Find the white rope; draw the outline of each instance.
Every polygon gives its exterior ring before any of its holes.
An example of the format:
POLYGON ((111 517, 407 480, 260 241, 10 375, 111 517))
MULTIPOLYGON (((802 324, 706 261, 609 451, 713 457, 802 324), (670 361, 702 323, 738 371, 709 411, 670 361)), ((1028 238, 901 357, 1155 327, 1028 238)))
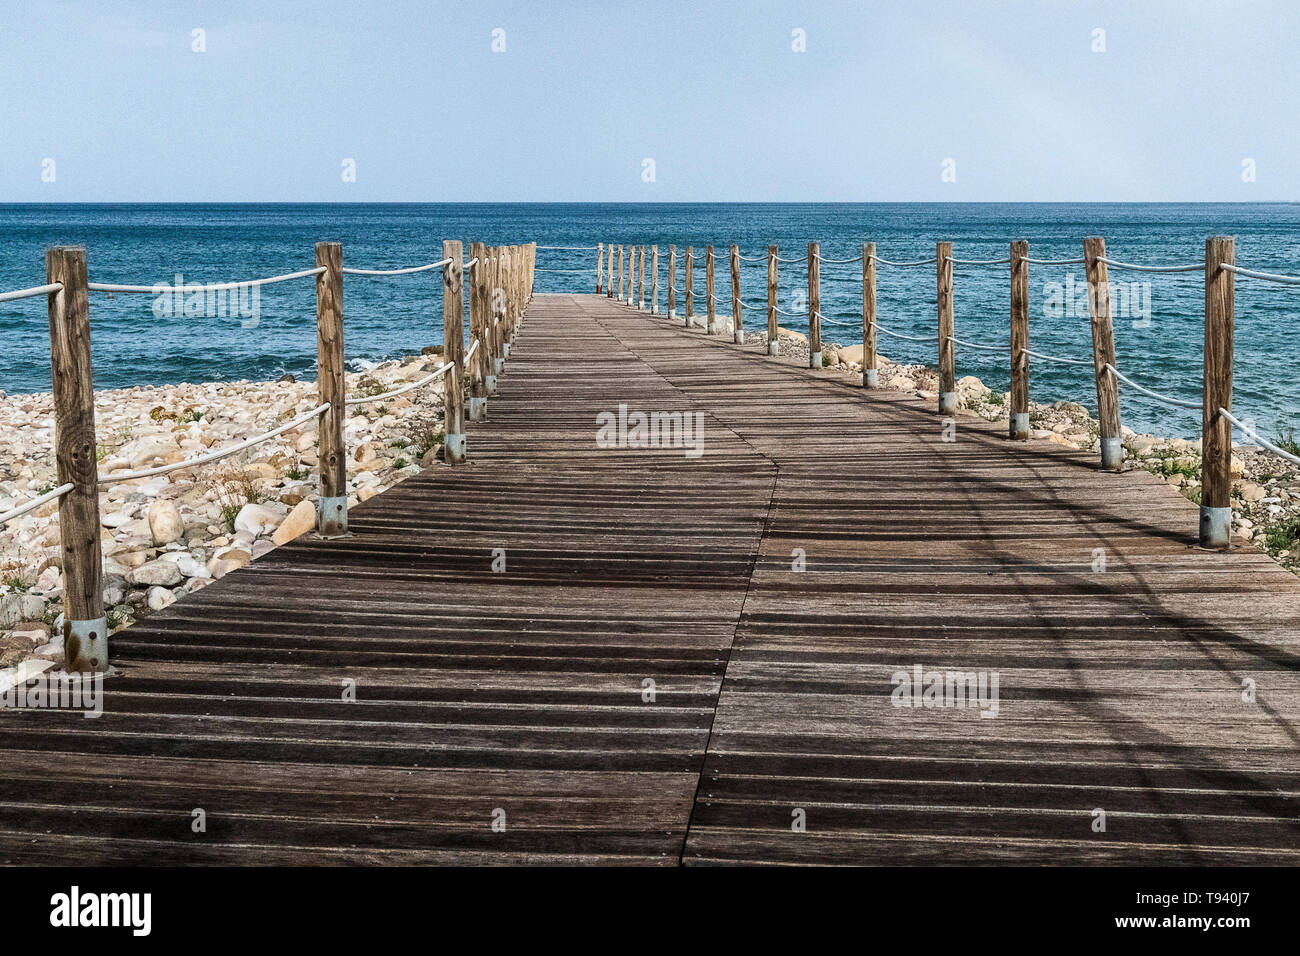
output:
POLYGON ((1221 268, 1234 274, 1280 283, 1294 285, 1300 285, 1300 277, 1245 269, 1229 264, 1221 264, 1221 268))
POLYGON ((1008 350, 1009 346, 994 346, 964 341, 953 336, 946 336, 946 338, 961 346, 980 350, 1000 352, 1008 350))
POLYGON ((844 264, 860 262, 862 259, 862 255, 860 254, 851 258, 843 259, 835 259, 823 257, 819 254, 816 258, 821 262, 831 264, 844 264))
POLYGON ((550 269, 537 267, 535 271, 539 272, 558 273, 581 274, 590 274, 591 270, 589 269, 550 269))
POLYGON ((1108 363, 1103 367, 1113 375, 1138 391, 1164 403, 1174 406, 1198 410, 1202 408, 1202 402, 1192 402, 1178 399, 1155 392, 1137 383, 1120 372, 1112 364, 1108 363))
POLYGON ((881 264, 900 267, 906 267, 926 265, 936 263, 936 258, 932 257, 927 259, 911 261, 893 261, 881 258, 878 256, 871 256, 875 261, 881 264))
POLYGON ((859 323, 839 320, 828 317, 818 311, 814 313, 820 321, 835 326, 850 328, 855 328, 859 327, 859 323))
POLYGON ((449 257, 439 261, 419 266, 391 269, 373 269, 343 268, 341 273, 349 275, 376 276, 388 276, 408 274, 426 271, 442 267, 451 264, 453 260, 449 257))
POLYGON ((980 266, 991 266, 1011 263, 1009 258, 985 260, 978 260, 958 259, 947 255, 946 261, 961 265, 980 266))
MULTIPOLYGON (((325 266, 312 269, 259 279, 218 283, 194 283, 194 289, 202 288, 206 292, 224 291, 271 284, 301 278, 320 275, 327 271, 325 266)), ((147 294, 159 294, 191 291, 188 286, 173 287, 164 285, 152 286, 141 286, 91 282, 86 285, 89 290, 107 292, 147 294)))
POLYGON ((59 498, 73 490, 75 486, 71 483, 66 483, 22 505, 0 515, 0 526, 12 520, 37 509, 48 502, 59 498))
POLYGON ((209 454, 158 467, 108 476, 100 475, 98 479, 100 485, 107 485, 164 474, 218 461, 273 438, 306 422, 321 415, 331 407, 326 403, 318 406, 271 431, 209 454))
POLYGON ((1047 361, 1063 364, 1082 366, 1093 366, 1094 362, 1071 359, 1053 356, 1031 350, 1023 347, 1020 351, 1031 356, 1047 361))
POLYGON ((886 328, 874 322, 870 324, 879 331, 896 338, 914 341, 927 342, 933 340, 928 336, 913 336, 895 332, 886 328))
POLYGON ((345 399, 345 405, 350 406, 360 405, 389 399, 419 388, 438 378, 452 367, 452 363, 445 363, 432 373, 424 378, 387 392, 371 396, 349 398, 345 399))
POLYGON ((469 363, 479 346, 479 340, 474 338, 469 349, 465 355, 463 360, 465 367, 469 367, 469 363))
POLYGON ((1186 265, 1166 266, 1146 266, 1118 261, 1102 256, 1097 260, 1111 266, 1118 268, 1150 273, 1179 273, 1199 271, 1204 271, 1205 267, 1204 262, 1194 263, 1186 265))
POLYGON ((478 263, 478 258, 474 257, 464 263, 464 268, 468 269, 478 263))
POLYGON ((767 256, 764 255, 753 257, 746 256, 742 254, 738 254, 738 258, 742 261, 764 263, 767 261, 767 256))
POLYGON ((1057 265, 1070 265, 1085 264, 1085 258, 1049 259, 1039 259, 1027 257, 1023 257, 1023 261, 1033 264, 1054 266, 1057 265))
POLYGON ((1300 466, 1300 458, 1282 449, 1258 435, 1256 431, 1243 423, 1224 408, 1220 407, 1219 412, 1240 429, 1256 443, 1270 451, 1300 466))
POLYGON ((806 258, 802 257, 784 258, 777 256, 775 261, 782 263, 806 263, 806 258))
POLYGON ((595 250, 599 248, 598 246, 561 246, 537 245, 536 249, 559 250, 564 250, 587 251, 595 250))
POLYGON ((0 293, 0 302, 16 300, 52 293, 63 289, 63 284, 58 282, 35 287, 0 293))

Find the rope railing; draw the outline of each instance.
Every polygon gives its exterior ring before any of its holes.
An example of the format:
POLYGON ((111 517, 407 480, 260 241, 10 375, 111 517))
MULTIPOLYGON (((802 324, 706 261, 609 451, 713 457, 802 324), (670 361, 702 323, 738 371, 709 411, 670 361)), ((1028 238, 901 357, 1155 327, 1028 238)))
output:
POLYGON ((1234 265, 1223 263, 1219 267, 1236 275, 1289 285, 1300 285, 1300 276, 1293 276, 1247 269, 1241 268, 1234 265))
POLYGON ((1220 407, 1217 412, 1239 429, 1255 443, 1275 454, 1295 464, 1300 465, 1300 457, 1281 448, 1260 436, 1255 429, 1247 425, 1225 408, 1220 407))
POLYGON ((1111 259, 1100 255, 1097 260, 1106 264, 1111 267, 1147 273, 1175 273, 1202 272, 1205 268, 1205 261, 1181 265, 1157 265, 1153 266, 1129 263, 1111 259))
POLYGON ((936 264, 937 261, 935 257, 925 259, 910 261, 897 261, 885 259, 875 255, 870 258, 879 264, 897 267, 912 267, 926 265, 936 264))
POLYGON ((369 396, 358 396, 345 399, 345 405, 350 407, 388 400, 418 389, 442 376, 452 367, 452 363, 444 363, 431 374, 419 380, 386 392, 369 396))
POLYGON ((103 486, 167 474, 180 470, 193 468, 217 462, 272 439, 322 415, 330 409, 329 403, 323 403, 274 429, 211 453, 161 466, 122 473, 113 473, 98 476, 98 483, 103 486))
POLYGON ((1041 360, 1059 364, 1094 367, 1094 363, 1091 361, 1074 359, 1050 355, 1026 348, 1021 348, 1019 352, 1041 360))
MULTIPOLYGON (((1118 471, 1124 468, 1120 386, 1161 405, 1188 411, 1228 406, 1231 398, 1232 281, 1236 276, 1300 287, 1300 276, 1247 268, 1232 262, 1233 241, 1221 238, 1207 241, 1205 259, 1184 263, 1138 263, 1107 257, 1103 238, 1084 239, 1082 256, 1030 257, 1027 241, 1011 242, 1009 256, 981 258, 955 256, 952 242, 936 242, 934 256, 904 261, 877 256, 875 243, 864 243, 862 255, 840 258, 822 255, 818 242, 809 243, 808 256, 744 255, 733 244, 729 258, 735 318, 749 310, 769 318, 767 337, 768 355, 778 355, 779 330, 771 320, 773 314, 808 321, 809 368, 820 367, 823 328, 856 328, 858 322, 828 315, 819 308, 824 286, 836 294, 855 279, 845 270, 823 276, 819 265, 858 263, 897 267, 937 266, 938 342, 938 409, 941 414, 955 413, 960 403, 956 367, 958 350, 1003 354, 1010 367, 1009 437, 1022 440, 1030 438, 1029 360, 1093 371, 1097 393, 1097 417, 1103 470, 1118 471), (1206 286, 1204 397, 1200 402, 1159 392, 1118 371, 1110 297, 1090 294, 1087 309, 1093 349, 1091 360, 1062 356, 1030 348, 1028 265, 1051 267, 1086 266, 1090 284, 1097 282, 1106 267, 1153 274, 1184 274, 1204 271, 1206 286), (1010 341, 996 344, 988 337, 959 338, 954 331, 954 267, 1009 267, 1011 283, 1010 341), (794 311, 739 295, 743 264, 764 262, 807 266, 807 273, 795 268, 796 283, 808 282, 808 310, 794 311)), ((1224 427, 1217 414, 1204 416, 1202 448, 1206 477, 1201 541, 1208 546, 1222 546, 1230 535, 1230 429, 1226 439, 1210 440, 1214 430, 1224 427)), ((935 344, 935 336, 907 334, 882 325, 876 320, 875 269, 863 270, 862 366, 864 387, 879 387, 876 333, 911 342, 935 344)), ((701 301, 711 309, 727 296, 700 291, 701 301)), ((685 258, 688 280, 696 274, 694 252, 685 258)), ((685 290, 669 283, 670 300, 685 290)), ((745 342, 742 328, 734 328, 737 345, 745 342)), ((1261 446, 1283 454, 1281 449, 1260 439, 1261 446)), ((746 283, 755 278, 754 272, 743 272, 746 283)))
POLYGON ((14 508, 0 515, 0 526, 40 508, 47 503, 57 500, 72 491, 75 486, 72 482, 68 482, 40 495, 23 505, 14 508))
MULTIPOLYGON (((205 292, 229 291, 253 287, 258 287, 296 279, 321 275, 327 270, 324 266, 275 276, 248 280, 231 281, 216 283, 195 283, 201 285, 205 292)), ((162 285, 148 286, 106 283, 87 282, 86 287, 92 291, 126 294, 159 294, 167 292, 186 291, 184 286, 168 286, 162 285)))
POLYGON ((44 295, 62 290, 64 287, 62 283, 55 282, 35 287, 0 293, 0 302, 12 301, 44 295))
POLYGON ((895 338, 913 341, 921 341, 928 342, 933 341, 933 337, 929 336, 914 336, 896 332, 889 329, 881 325, 877 322, 870 322, 870 326, 874 328, 878 331, 895 338))
POLYGON ((1108 372, 1138 391, 1156 400, 1172 406, 1196 410, 1200 410, 1203 406, 1199 400, 1195 402, 1174 398, 1154 391, 1141 385, 1122 373, 1113 364, 1107 363, 1103 367, 1108 372))
POLYGON ((964 347, 973 348, 979 350, 998 352, 1005 352, 1009 351, 1009 345, 994 345, 982 344, 966 341, 953 336, 947 336, 946 339, 964 347))
MULTIPOLYGON (((97 587, 101 562, 99 488, 161 476, 218 463, 317 420, 321 462, 346 460, 345 425, 347 407, 390 399, 445 377, 443 459, 450 465, 464 460, 466 390, 470 419, 481 414, 533 291, 535 246, 487 247, 477 244, 462 264, 462 242, 449 240, 443 243, 443 258, 430 264, 390 269, 344 268, 339 243, 317 243, 315 268, 247 280, 212 283, 142 285, 88 281, 84 248, 60 246, 46 250, 46 284, 0 293, 0 303, 63 291, 49 302, 56 430, 90 437, 90 454, 69 462, 58 456, 60 486, 0 514, 0 526, 57 500, 62 540, 78 542, 63 551, 67 669, 104 670, 109 659, 102 590, 97 587), (316 278, 317 404, 266 431, 203 454, 152 467, 96 474, 94 385, 91 377, 89 292, 159 294, 197 287, 209 292, 260 286, 308 277, 316 278), (443 330, 449 360, 429 375, 376 395, 347 397, 343 350, 343 281, 345 276, 397 276, 443 268, 443 330), (469 293, 470 344, 461 357, 467 270, 473 269, 469 293)), ((322 539, 346 535, 348 492, 346 467, 320 468, 316 528, 322 539)))
MULTIPOLYGON (((449 258, 422 265, 389 269, 369 269, 345 267, 340 270, 345 275, 352 275, 376 277, 402 275, 422 272, 442 268, 451 263, 449 258)), ((473 263, 466 263, 466 268, 473 263)))

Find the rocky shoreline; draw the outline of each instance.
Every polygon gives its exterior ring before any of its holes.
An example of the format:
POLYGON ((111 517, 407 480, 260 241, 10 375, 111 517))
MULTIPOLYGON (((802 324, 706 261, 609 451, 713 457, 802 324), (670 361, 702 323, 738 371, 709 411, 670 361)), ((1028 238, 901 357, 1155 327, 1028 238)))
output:
MULTIPOLYGON (((316 424, 311 422, 222 462, 107 486, 100 491, 105 604, 112 632, 127 627, 314 528, 318 473, 316 424)), ((100 471, 105 475, 186 460, 278 426, 315 406, 315 383, 281 382, 229 382, 133 388, 96 392, 100 471)), ((0 528, 0 669, 34 658, 62 661, 62 577, 56 502, 0 528)), ((415 474, 439 458, 443 435, 441 388, 436 384, 382 402, 355 406, 345 425, 349 500, 355 505, 415 474)), ((1300 468, 1277 456, 1249 446, 1234 446, 1234 536, 1266 551, 1292 572, 1300 573, 1300 468)), ((0 512, 28 500, 55 486, 53 402, 48 394, 0 395, 0 512)), ((1194 502, 1199 498, 1200 442, 1137 434, 1125 429, 1124 439, 1130 463, 1160 476, 1194 502)), ((1031 439, 1099 452, 1099 426, 1081 404, 1031 404, 1031 439)), ((436 347, 419 354, 348 375, 349 395, 377 395, 427 374, 441 362, 436 347)), ((925 366, 897 364, 880 358, 881 386, 937 398, 937 372, 925 366)), ((991 390, 973 376, 958 381, 964 411, 992 422, 1007 420, 1008 396, 991 390)), ((861 346, 824 345, 824 365, 860 381, 861 346)), ((782 329, 782 356, 807 362, 807 337, 782 329)), ((747 333, 746 344, 762 344, 765 332, 747 333)))
MULTIPOLYGON (((100 493, 105 606, 111 632, 127 627, 314 528, 319 471, 315 420, 215 464, 104 486, 100 493)), ((184 461, 277 427, 317 405, 315 382, 295 382, 288 376, 279 381, 188 384, 100 391, 95 396, 101 476, 184 461)), ((30 657, 62 661, 62 576, 56 501, 0 528, 0 667, 12 666, 30 657)), ((382 402, 354 406, 345 424, 349 502, 355 505, 413 475, 439 457, 443 438, 441 384, 434 383, 382 402)), ((0 511, 9 510, 57 485, 53 450, 54 412, 50 394, 0 395, 0 511)), ((347 375, 348 395, 378 395, 429 373, 441 363, 439 348, 347 375)))

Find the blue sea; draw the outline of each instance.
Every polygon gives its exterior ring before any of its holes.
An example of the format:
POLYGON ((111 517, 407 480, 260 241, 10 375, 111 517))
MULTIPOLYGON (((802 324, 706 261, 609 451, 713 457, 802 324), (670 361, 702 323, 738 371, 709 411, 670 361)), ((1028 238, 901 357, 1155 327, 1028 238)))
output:
MULTIPOLYGON (((876 241, 880 257, 905 261, 933 256, 935 240, 952 240, 956 259, 1004 259, 1010 239, 1028 239, 1031 258, 1078 258, 1083 236, 1104 235, 1110 258, 1143 263, 1189 263, 1203 258, 1206 236, 1234 235, 1239 266, 1300 274, 1300 204, 510 204, 258 204, 0 205, 0 291, 44 283, 43 248, 53 244, 85 245, 91 281, 154 286, 182 274, 186 283, 240 280, 313 267, 316 241, 341 241, 345 266, 390 269, 439 259, 443 238, 557 246, 593 246, 598 242, 661 245, 661 269, 667 270, 666 245, 715 245, 724 271, 727 245, 737 242, 743 255, 761 256, 770 242, 801 262, 781 265, 781 308, 799 311, 807 243, 816 240, 825 258, 855 257, 864 240, 876 241)), ((152 295, 90 294, 96 387, 315 375, 314 283, 301 280, 262 288, 256 325, 234 317, 159 316, 152 295)), ((1200 390, 1204 278, 1198 273, 1155 275, 1111 270, 1128 311, 1115 319, 1119 368, 1157 391, 1195 400, 1200 390)), ((1300 289, 1238 278, 1236 297, 1236 409, 1267 434, 1300 421, 1300 365, 1294 344, 1300 289)), ((441 279, 431 272, 385 279, 348 277, 345 282, 346 351, 356 367, 441 342, 441 279)), ((1088 314, 1071 301, 1084 281, 1082 266, 1032 266, 1030 292, 1031 348, 1055 355, 1085 359, 1091 355, 1088 314)), ((0 304, 0 389, 13 393, 49 389, 48 330, 44 298, 0 304)), ((996 346, 1007 342, 1008 267, 957 266, 955 284, 957 337, 996 346)), ((909 335, 934 335, 934 267, 894 268, 881 264, 878 277, 879 323, 909 335)), ((538 292, 594 292, 595 251, 540 250, 537 265, 548 270, 537 274, 538 292)), ((1192 437, 1199 433, 1199 414, 1162 406, 1129 389, 1121 391, 1124 423, 1140 431, 1192 437)), ((1092 408, 1096 399, 1089 369, 1034 363, 1030 391, 1036 401, 1077 400, 1092 408)), ((852 263, 822 268, 822 313, 847 322, 860 321, 861 266, 852 263)), ((958 375, 975 374, 996 390, 1008 387, 1007 354, 958 347, 958 375)), ((881 337, 880 352, 897 362, 934 364, 934 344, 881 337)), ((742 296, 753 303, 766 299, 765 266, 755 262, 742 269, 742 296)), ((848 344, 860 342, 859 330, 825 326, 823 340, 848 344)), ((730 280, 719 280, 720 310, 729 311, 730 280)), ((782 316, 782 325, 806 331, 806 319, 782 316)), ((762 326, 762 312, 749 309, 746 326, 762 326)))

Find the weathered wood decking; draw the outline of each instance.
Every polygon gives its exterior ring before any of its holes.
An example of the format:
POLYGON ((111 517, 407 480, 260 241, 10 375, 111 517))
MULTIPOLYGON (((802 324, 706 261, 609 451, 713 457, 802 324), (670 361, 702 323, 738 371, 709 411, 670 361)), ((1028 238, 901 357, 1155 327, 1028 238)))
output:
POLYGON ((1011 444, 995 426, 962 416, 956 443, 942 442, 938 417, 915 396, 862 390, 831 373, 813 373, 592 296, 537 296, 484 422, 470 428, 470 463, 432 469, 353 511, 351 539, 295 542, 116 637, 104 716, 94 721, 64 713, 0 713, 0 861, 8 863, 458 863, 562 862, 1033 863, 1295 863, 1300 857, 1299 778, 1300 582, 1253 551, 1219 554, 1194 548, 1196 508, 1150 474, 1100 474, 1089 457, 1044 443, 1011 444), (596 447, 595 416, 623 402, 638 410, 704 410, 705 454, 596 447), (999 674, 999 715, 982 719, 975 709, 902 709, 891 706, 891 674, 917 666, 999 674), (207 833, 191 832, 193 809, 206 811, 207 833), (342 681, 356 681, 357 702, 342 701, 342 681), (1257 682, 1257 701, 1242 700, 1243 679, 1257 682), (506 571, 492 571, 493 549, 505 549, 506 571), (792 571, 793 549, 806 553, 806 572, 792 571), (1095 809, 1106 810, 1106 833, 1093 832, 1095 809), (794 810, 805 811, 806 833, 791 830, 794 810), (1096 548, 1105 549, 1107 571, 1092 570, 1096 548))

